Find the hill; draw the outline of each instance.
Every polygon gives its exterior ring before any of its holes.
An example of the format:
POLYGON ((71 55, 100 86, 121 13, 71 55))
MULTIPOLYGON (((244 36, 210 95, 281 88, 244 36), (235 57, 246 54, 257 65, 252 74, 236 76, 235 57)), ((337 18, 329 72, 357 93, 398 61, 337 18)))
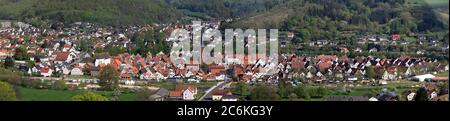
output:
POLYGON ((52 20, 65 22, 84 21, 94 22, 112 25, 134 24, 151 23, 153 22, 158 23, 162 23, 175 21, 182 17, 182 14, 173 8, 169 6, 162 0, 0 0, 0 18, 4 19, 21 20, 25 21, 36 20, 52 20))
POLYGON ((448 6, 437 5, 436 0, 429 0, 421 2, 404 0, 290 0, 285 3, 278 5, 267 11, 256 15, 243 18, 228 25, 238 28, 281 28, 282 30, 293 31, 300 34, 301 39, 332 39, 346 32, 351 31, 358 33, 369 33, 378 34, 382 33, 393 34, 403 34, 432 31, 448 31, 448 14, 444 13, 437 13, 435 9, 441 9, 441 11, 448 11, 448 6))

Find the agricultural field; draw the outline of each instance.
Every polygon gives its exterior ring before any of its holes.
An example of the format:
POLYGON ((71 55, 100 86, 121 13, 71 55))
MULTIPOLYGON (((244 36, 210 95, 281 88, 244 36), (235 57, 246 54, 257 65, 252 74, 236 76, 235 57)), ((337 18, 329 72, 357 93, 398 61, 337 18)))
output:
MULTIPOLYGON (((41 89, 37 89, 21 87, 16 87, 16 91, 18 98, 18 100, 23 101, 70 101, 72 97, 76 95, 87 91, 83 90, 61 90, 41 89)), ((132 101, 136 99, 136 94, 134 93, 122 93, 119 97, 120 102, 121 101, 132 101)), ((112 92, 98 91, 93 92, 99 94, 100 94, 108 98, 112 97, 112 92)))

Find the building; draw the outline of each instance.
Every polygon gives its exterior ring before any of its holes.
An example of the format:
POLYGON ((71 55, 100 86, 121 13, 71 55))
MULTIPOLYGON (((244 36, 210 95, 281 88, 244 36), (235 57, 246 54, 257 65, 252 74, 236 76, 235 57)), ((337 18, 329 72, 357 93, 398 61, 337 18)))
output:
POLYGON ((70 75, 77 75, 78 76, 83 75, 83 71, 79 68, 74 68, 70 71, 70 75))
POLYGON ((149 97, 149 100, 154 101, 165 101, 165 100, 168 96, 169 95, 169 91, 168 90, 164 88, 159 88, 157 92, 149 97))
POLYGON ((41 68, 40 71, 41 76, 46 77, 50 77, 52 74, 53 70, 49 68, 41 68))
POLYGON ((189 101, 194 100, 197 93, 197 87, 193 85, 177 85, 174 91, 170 91, 169 94, 169 98, 174 101, 181 100, 189 101))
POLYGON ((425 81, 431 81, 431 79, 435 78, 435 76, 431 74, 426 74, 422 75, 418 75, 411 78, 411 80, 416 81, 422 82, 425 81))

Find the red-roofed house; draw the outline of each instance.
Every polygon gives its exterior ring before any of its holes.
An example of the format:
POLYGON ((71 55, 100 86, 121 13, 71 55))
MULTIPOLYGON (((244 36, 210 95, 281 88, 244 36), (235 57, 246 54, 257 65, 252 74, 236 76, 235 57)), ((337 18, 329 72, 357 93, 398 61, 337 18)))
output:
POLYGON ((57 54, 56 52, 56 56, 55 61, 58 63, 66 62, 70 62, 72 59, 72 57, 71 57, 69 52, 58 52, 57 54))
POLYGON ((333 61, 337 59, 337 56, 335 55, 320 55, 316 57, 316 62, 320 61, 318 60, 325 61, 333 61))
POLYGON ((44 77, 50 77, 53 71, 51 70, 53 69, 47 68, 41 68, 40 70, 40 74, 44 77))
MULTIPOLYGON (((185 100, 194 100, 195 98, 196 93, 197 95, 197 87, 193 85, 177 85, 174 92, 179 91, 177 92, 182 92, 182 99, 185 100)), ((175 95, 173 96, 177 96, 179 95, 175 95)))
POLYGON ((395 35, 391 35, 391 39, 393 40, 397 40, 401 38, 402 37, 398 34, 393 34, 395 35))
POLYGON ((330 61, 326 61, 328 62, 323 62, 318 64, 319 70, 323 72, 324 71, 330 68, 331 68, 331 67, 333 63, 330 61))

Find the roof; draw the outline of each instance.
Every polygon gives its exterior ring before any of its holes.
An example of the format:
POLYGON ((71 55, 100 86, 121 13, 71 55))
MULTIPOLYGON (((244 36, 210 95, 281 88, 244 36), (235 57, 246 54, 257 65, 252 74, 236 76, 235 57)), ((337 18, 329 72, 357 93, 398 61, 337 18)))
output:
POLYGON ((237 96, 233 95, 227 95, 229 94, 225 95, 221 98, 224 99, 237 99, 237 96))
POLYGON ((221 89, 217 89, 215 90, 214 90, 211 92, 213 96, 214 95, 224 95, 225 93, 225 91, 221 89))
POLYGON ((48 68, 41 68, 40 71, 42 73, 48 73, 50 69, 48 68))
POLYGON ((60 52, 56 54, 56 60, 59 61, 66 61, 68 58, 70 53, 68 52, 60 52))
POLYGON ((182 91, 170 91, 169 93, 169 97, 182 97, 182 91))
POLYGON ((449 80, 448 77, 435 77, 431 79, 434 81, 448 81, 449 80))
POLYGON ((328 62, 319 63, 318 65, 320 70, 323 71, 331 67, 333 63, 330 61, 326 61, 328 62))
POLYGON ((192 92, 196 92, 197 91, 197 87, 193 85, 177 85, 175 89, 175 91, 180 91, 181 92, 187 89, 192 92))
POLYGON ((316 60, 317 58, 317 60, 328 61, 332 61, 336 59, 338 57, 335 55, 321 55, 317 56, 316 60))
POLYGON ((425 75, 419 75, 413 77, 415 78, 434 78, 435 76, 431 74, 423 74, 425 75))
POLYGON ((160 88, 154 95, 159 95, 163 97, 167 96, 168 94, 169 96, 169 91, 168 90, 164 88, 160 88))

